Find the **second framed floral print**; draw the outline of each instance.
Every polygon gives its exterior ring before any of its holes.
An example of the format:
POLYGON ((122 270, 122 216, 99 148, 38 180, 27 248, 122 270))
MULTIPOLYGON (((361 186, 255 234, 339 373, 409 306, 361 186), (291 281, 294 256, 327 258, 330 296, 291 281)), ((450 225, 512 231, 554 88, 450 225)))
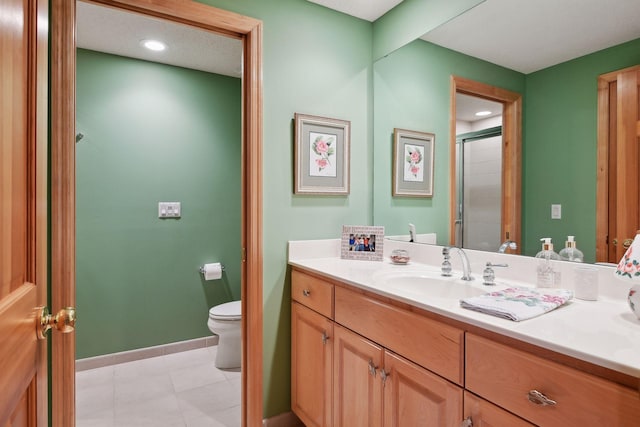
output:
POLYGON ((431 133, 427 133, 394 128, 393 181, 392 196, 422 197, 433 197, 433 170, 435 135, 431 133))

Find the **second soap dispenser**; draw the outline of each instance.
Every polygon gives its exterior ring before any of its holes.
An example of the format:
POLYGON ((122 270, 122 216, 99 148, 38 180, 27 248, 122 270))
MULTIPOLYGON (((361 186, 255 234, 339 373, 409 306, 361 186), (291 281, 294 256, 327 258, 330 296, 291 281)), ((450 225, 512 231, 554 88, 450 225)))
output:
POLYGON ((565 246, 559 253, 560 259, 566 261, 579 262, 583 262, 584 256, 582 252, 576 246, 576 242, 574 236, 568 236, 565 246))
POLYGON ((537 279, 536 283, 537 287, 543 287, 545 288, 554 287, 559 284, 558 276, 554 270, 550 260, 560 260, 560 256, 554 252, 551 238, 542 238, 542 250, 535 255, 539 259, 537 269, 537 279))

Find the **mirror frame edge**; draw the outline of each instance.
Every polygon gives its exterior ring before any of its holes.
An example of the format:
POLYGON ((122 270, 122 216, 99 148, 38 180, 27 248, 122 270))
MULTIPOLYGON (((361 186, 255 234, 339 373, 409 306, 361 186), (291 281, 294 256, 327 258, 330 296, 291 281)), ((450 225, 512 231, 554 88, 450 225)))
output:
POLYGON ((450 208, 449 243, 455 246, 456 195, 457 191, 456 184, 457 171, 456 166, 456 93, 462 93, 502 103, 504 107, 503 112, 503 142, 502 207, 501 240, 511 239, 519 243, 516 253, 521 253, 523 245, 521 239, 521 190, 522 180, 522 94, 457 76, 451 74, 450 81, 450 162, 449 174, 450 190, 450 208))

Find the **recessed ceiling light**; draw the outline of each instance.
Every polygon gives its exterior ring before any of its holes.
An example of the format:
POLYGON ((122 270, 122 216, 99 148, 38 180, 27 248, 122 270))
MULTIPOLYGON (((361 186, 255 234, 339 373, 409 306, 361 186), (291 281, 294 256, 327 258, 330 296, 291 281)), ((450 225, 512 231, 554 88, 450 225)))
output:
POLYGON ((491 114, 491 111, 478 111, 480 112, 476 112, 475 115, 480 117, 487 116, 491 114))
POLYGON ((153 51, 162 51, 166 49, 166 45, 160 41, 148 39, 145 39, 140 42, 141 45, 146 48, 153 51))

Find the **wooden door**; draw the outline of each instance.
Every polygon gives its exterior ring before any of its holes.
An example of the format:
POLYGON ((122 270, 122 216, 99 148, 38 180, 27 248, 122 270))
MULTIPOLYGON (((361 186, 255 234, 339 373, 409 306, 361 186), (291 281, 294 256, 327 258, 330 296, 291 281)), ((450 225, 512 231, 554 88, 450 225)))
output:
POLYGON ((466 391, 464 393, 464 418, 471 420, 473 427, 502 427, 506 426, 513 427, 534 427, 534 425, 473 394, 466 391))
POLYGON ((0 5, 0 110, 0 224, 0 359, 0 426, 47 426, 47 364, 46 341, 37 339, 38 307, 46 305, 47 295, 47 55, 47 1, 35 0, 1 0, 0 5))
POLYGON ((335 427, 380 427, 382 423, 382 383, 380 375, 383 359, 383 349, 379 346, 359 335, 336 324, 334 328, 334 393, 333 418, 335 427))
POLYGON ((638 147, 640 136, 640 65, 600 76, 598 84, 598 152, 597 185, 597 220, 596 261, 618 263, 640 227, 640 194, 639 179, 640 151, 638 147))
POLYGON ((401 357, 385 350, 384 359, 384 400, 383 404, 384 422, 384 427, 420 426, 439 427, 457 426, 462 422, 463 398, 462 388, 401 357))
POLYGON ((333 321, 298 303, 293 302, 291 320, 292 331, 291 368, 291 406, 293 411, 303 422, 308 427, 327 427, 332 425, 332 404, 333 332, 333 321))

